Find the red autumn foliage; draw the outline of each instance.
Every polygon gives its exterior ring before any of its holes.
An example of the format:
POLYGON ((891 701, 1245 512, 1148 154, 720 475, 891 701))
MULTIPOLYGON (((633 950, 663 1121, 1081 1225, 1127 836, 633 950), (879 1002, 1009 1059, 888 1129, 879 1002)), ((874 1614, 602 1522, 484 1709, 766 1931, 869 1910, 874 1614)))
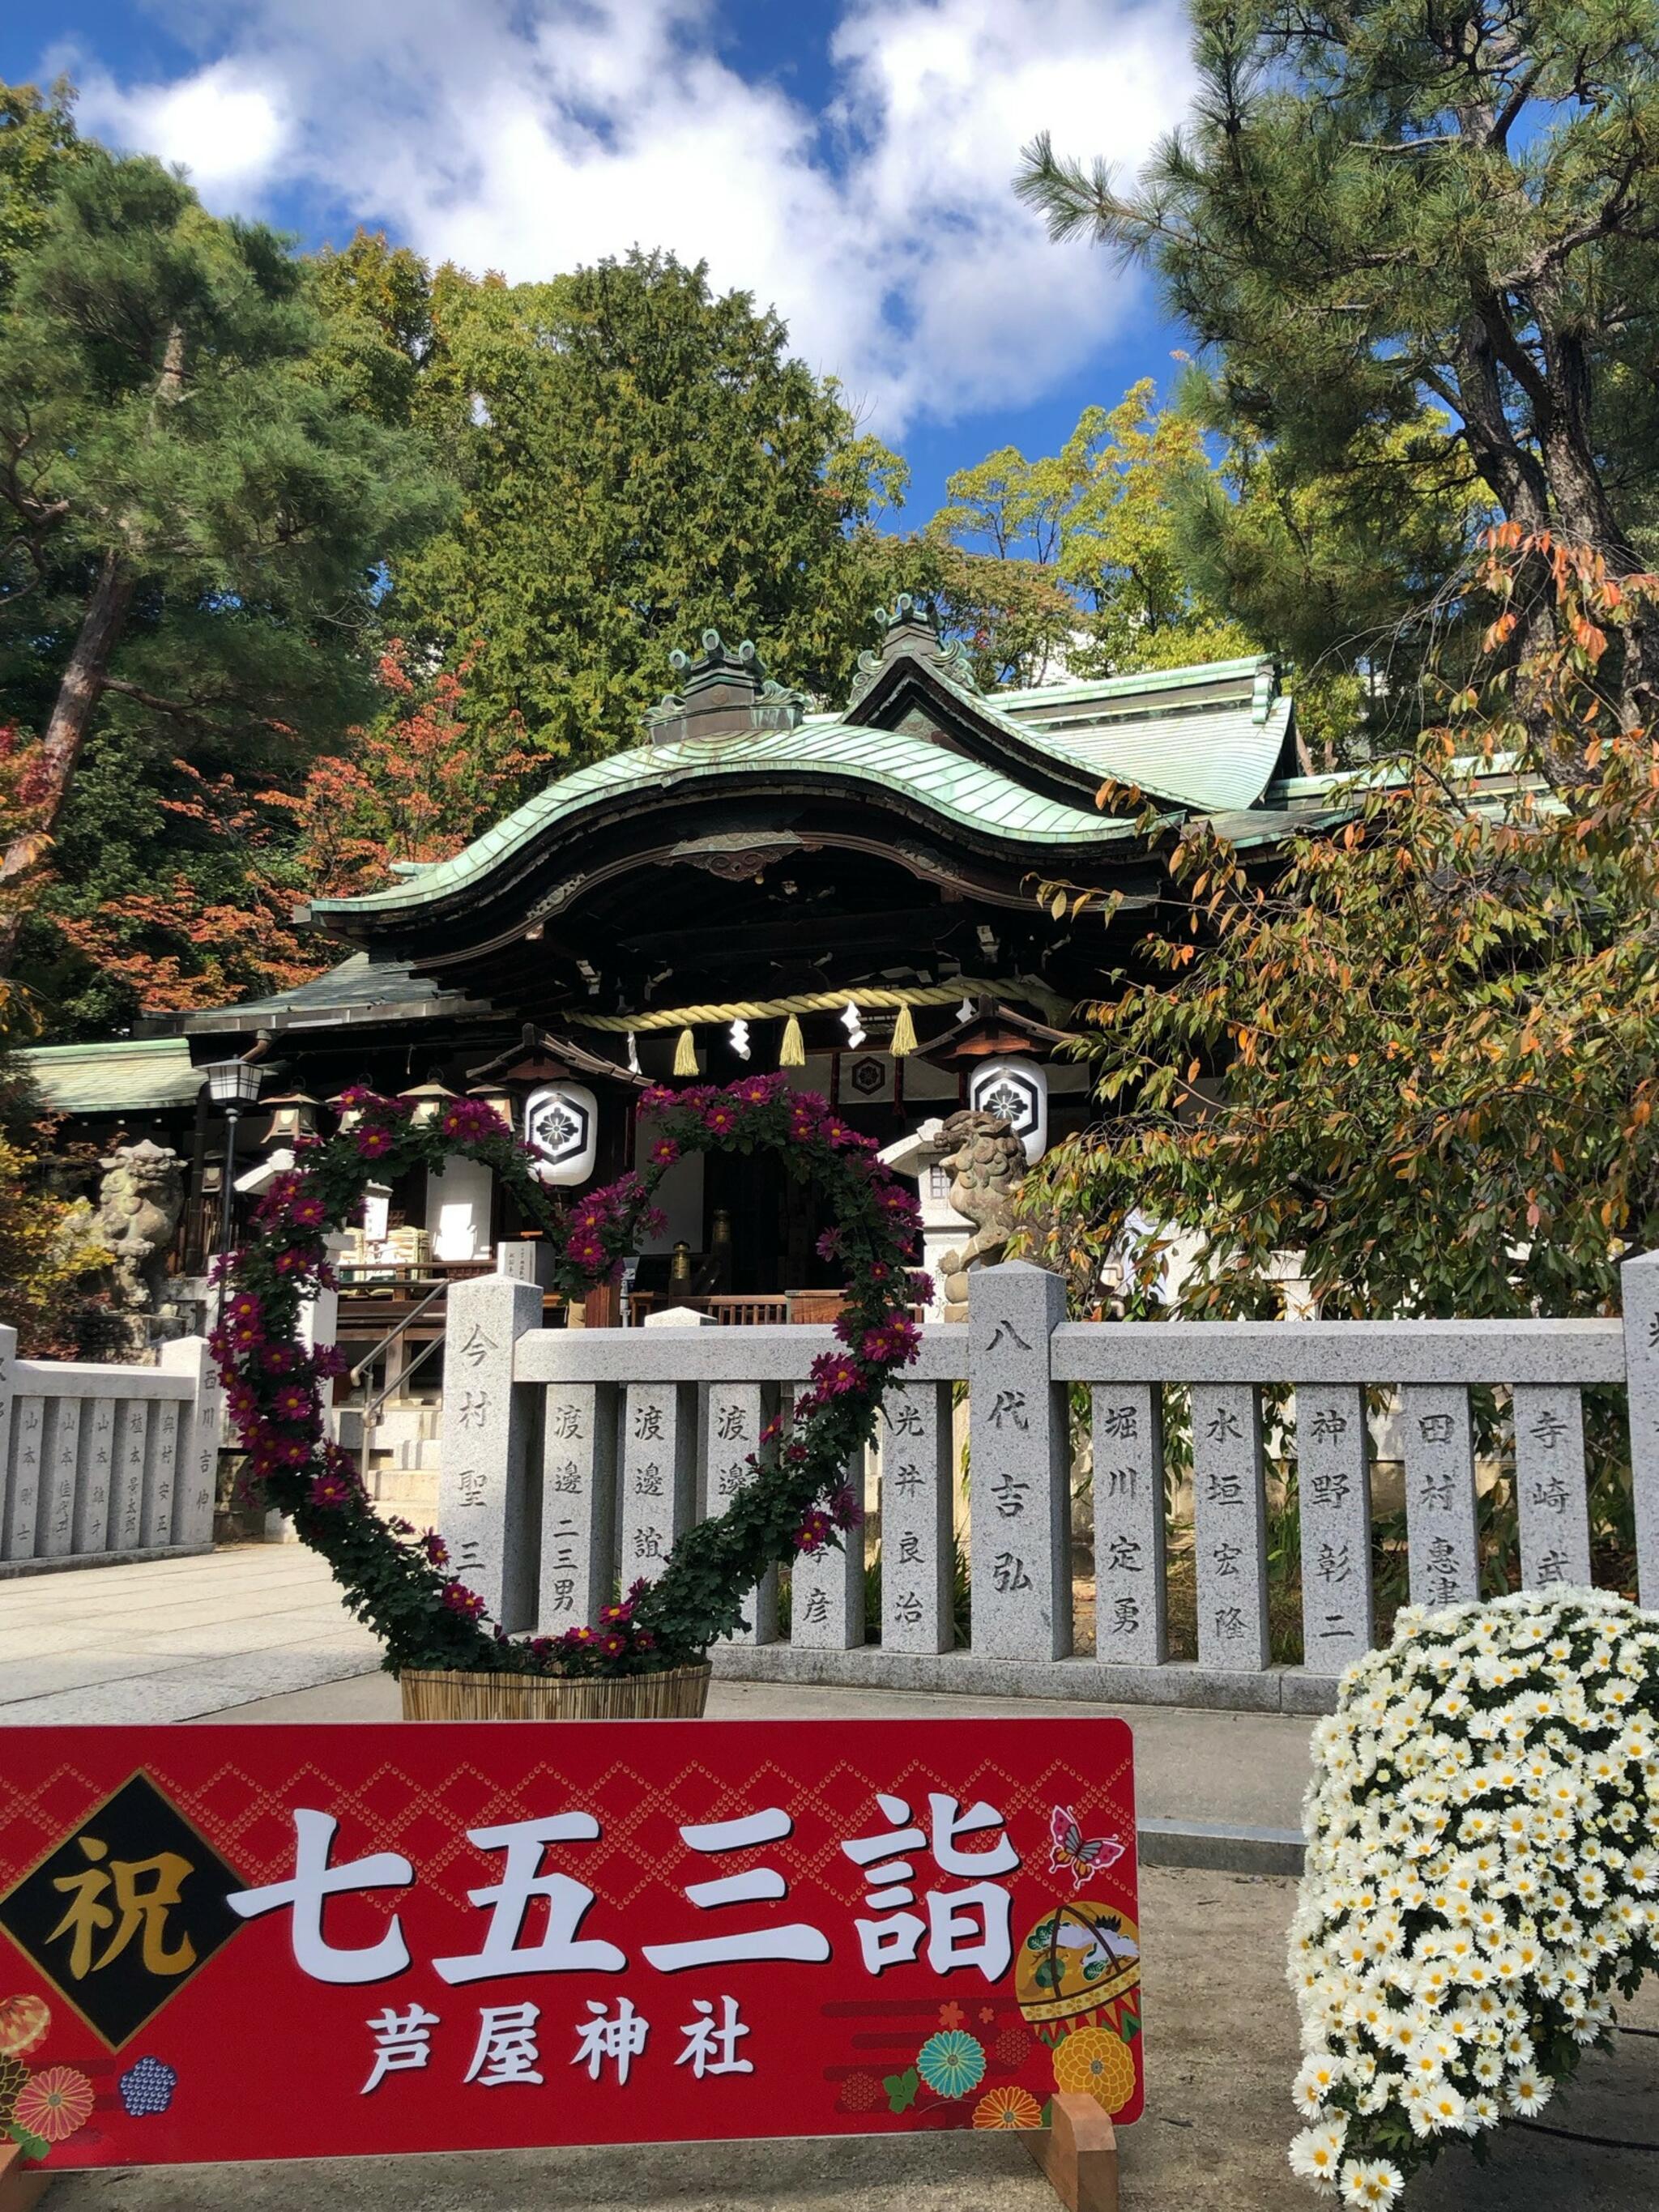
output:
POLYGON ((293 925, 293 908, 308 896, 353 896, 382 886, 395 861, 437 861, 451 856, 514 802, 538 760, 515 728, 501 738, 468 724, 464 714, 467 665, 422 676, 400 641, 391 642, 378 665, 388 708, 373 726, 349 732, 349 750, 315 760, 298 788, 246 789, 231 773, 209 776, 183 760, 173 763, 183 787, 162 805, 187 832, 191 847, 215 856, 207 889, 182 862, 167 880, 106 900, 91 917, 53 916, 59 934, 85 957, 131 987, 142 1011, 206 1007, 299 985, 332 965, 330 946, 293 925))

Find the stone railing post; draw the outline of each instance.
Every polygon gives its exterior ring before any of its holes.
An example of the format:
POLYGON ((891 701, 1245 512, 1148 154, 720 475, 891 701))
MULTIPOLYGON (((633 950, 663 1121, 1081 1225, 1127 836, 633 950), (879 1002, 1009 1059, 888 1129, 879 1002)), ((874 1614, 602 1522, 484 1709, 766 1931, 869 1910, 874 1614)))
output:
POLYGON ((1620 1269, 1639 1602, 1647 1608, 1659 1607, 1659 1253, 1647 1253, 1626 1261, 1620 1269))
MULTIPOLYGON (((75 1504, 79 1469, 82 1404, 79 1396, 53 1396, 46 1401, 47 1440, 40 1496, 36 1555, 43 1559, 69 1557, 72 1552, 75 1504)), ((170 1460, 164 1469, 157 1469, 152 1483, 165 1481, 164 1503, 168 1532, 171 1527, 172 1468, 170 1460)), ((166 1543, 170 1537, 144 1534, 146 1544, 166 1543)), ((163 1409, 159 1402, 152 1410, 157 1414, 163 1409)))
POLYGON ((1161 1388, 1154 1383, 1096 1385, 1091 1392, 1097 1659, 1104 1663, 1157 1667, 1166 1658, 1165 1509, 1161 1388))
POLYGON ((553 1634, 598 1622, 600 1609, 611 1598, 615 1568, 617 1421, 617 1391, 610 1384, 554 1382, 547 1386, 543 1410, 539 1578, 533 1617, 541 1632, 553 1634))
POLYGON ((491 1615, 511 1632, 534 1626, 538 1565, 532 1550, 530 1449, 534 1422, 531 1392, 516 1389, 512 1379, 516 1340, 540 1325, 543 1294, 534 1284, 485 1275, 456 1284, 448 1293, 444 1370, 442 1465, 440 1477, 439 1528, 450 1549, 452 1571, 483 1596, 491 1615))
MULTIPOLYGON (((173 1491, 172 1540, 179 1545, 202 1545, 212 1541, 219 1454, 225 1404, 216 1368, 203 1337, 189 1337, 164 1344, 159 1361, 163 1370, 188 1376, 192 1384, 192 1398, 180 1407, 176 1441, 177 1470, 173 1491)), ((107 1414, 107 1404, 99 1409, 107 1414)))
POLYGON ((4 1517, 0 1528, 0 1556, 9 1561, 31 1559, 36 1556, 36 1532, 45 1434, 46 1401, 41 1396, 20 1391, 13 1400, 4 1517))
POLYGON ((1064 1318, 1064 1289, 1056 1275, 1018 1261, 975 1271, 969 1277, 969 1492, 971 1519, 972 1651, 978 1657, 1048 1661, 1065 1657, 1072 1648, 1068 1425, 1065 1389, 1051 1381, 1050 1334, 1064 1318))
MULTIPOLYGON (((111 1532, 111 1508, 117 1404, 112 1394, 88 1399, 83 1416, 82 1465, 76 1498, 73 1550, 79 1554, 94 1555, 115 1548, 111 1532)), ((166 1352, 174 1348, 168 1345, 163 1350, 163 1365, 167 1364, 166 1352)), ((212 1376, 217 1390, 216 1370, 212 1376)))
POLYGON ((1371 1552, 1371 1500, 1364 1389, 1357 1386, 1304 1383, 1297 1389, 1296 1425, 1303 1588, 1304 1665, 1310 1674, 1334 1677, 1371 1646, 1374 1627, 1371 1552))
MULTIPOLYGON (((776 1412, 778 1392, 775 1385, 714 1382, 708 1389, 705 1416, 705 1515, 712 1518, 723 1514, 735 1495, 756 1479, 756 1470, 747 1462, 759 1449, 761 1432, 776 1412)), ((777 1642, 779 1634, 778 1570, 773 1566, 745 1601, 745 1622, 726 1640, 735 1645, 764 1645, 777 1642)), ((717 1351, 718 1336, 704 1341, 717 1351)))
MULTIPOLYGON (((697 1389, 695 1381, 628 1385, 625 1394, 622 1442, 620 1512, 620 1582, 624 1589, 638 1578, 652 1583, 662 1574, 675 1543, 695 1520, 696 1509, 697 1389)), ((651 1342, 661 1341, 663 1328, 701 1329, 719 1328, 712 1316, 680 1307, 646 1318, 651 1342)))
POLYGON ((118 1402, 112 1449, 109 1549, 123 1552, 137 1548, 142 1545, 145 1474, 151 1406, 148 1400, 124 1398, 118 1402))
POLYGON ((13 1407, 15 1380, 15 1330, 9 1326, 0 1326, 0 1560, 12 1556, 8 1547, 14 1512, 12 1492, 15 1477, 13 1463, 12 1438, 13 1407))
POLYGON ((895 1383, 885 1392, 881 1415, 882 1642, 884 1651, 933 1655, 949 1651, 953 1643, 954 1565, 951 1426, 949 1392, 936 1383, 895 1383))

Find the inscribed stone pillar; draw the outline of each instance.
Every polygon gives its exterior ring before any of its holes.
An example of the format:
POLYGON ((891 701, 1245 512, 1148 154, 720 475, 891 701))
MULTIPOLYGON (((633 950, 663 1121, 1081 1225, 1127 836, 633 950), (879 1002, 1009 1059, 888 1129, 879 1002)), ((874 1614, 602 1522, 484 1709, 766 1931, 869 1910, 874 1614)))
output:
POLYGON ((1628 1410, 1639 1603, 1647 1609, 1659 1609, 1659 1253, 1647 1253, 1622 1262, 1620 1272, 1628 1397, 1628 1410))
POLYGON ((674 1545, 695 1518, 696 1415, 696 1386, 669 1382, 628 1386, 624 1401, 621 1492, 621 1578, 624 1589, 639 1578, 653 1583, 663 1571, 674 1545))
POLYGON ((1091 1394, 1096 1597, 1096 1656, 1103 1663, 1157 1666, 1166 1657, 1165 1520, 1160 1385, 1114 1384, 1095 1386, 1091 1394))
POLYGON ((554 1635, 580 1626, 596 1626, 600 1607, 611 1601, 615 1574, 617 1395, 611 1386, 557 1382, 547 1386, 544 1413, 539 1597, 535 1618, 542 1632, 554 1635))
POLYGON ((91 1556, 113 1548, 110 1532, 112 1486, 116 1425, 116 1401, 106 1395, 88 1399, 83 1403, 82 1445, 82 1479, 77 1492, 73 1542, 75 1554, 91 1556))
POLYGON ((14 1397, 15 1384, 15 1330, 9 1326, 0 1326, 0 1559, 8 1556, 5 1548, 11 1489, 11 1453, 14 1397))
POLYGON ((1296 1421, 1303 1591, 1304 1667, 1310 1673, 1334 1676, 1370 1646, 1373 1632, 1370 1480, 1363 1391, 1355 1386, 1304 1383, 1297 1387, 1296 1421))
POLYGON ((1050 1334, 1064 1316, 1064 1288, 1056 1276, 1025 1262, 1011 1262, 972 1272, 969 1281, 972 1650, 981 1657, 1048 1661, 1066 1656, 1072 1643, 1067 1429, 1064 1389, 1050 1380, 1050 1334))
POLYGON ((1522 1588, 1543 1589, 1559 1584, 1589 1586, 1592 1581, 1581 1400, 1578 1389, 1565 1385, 1516 1385, 1513 1391, 1516 1484, 1519 1510, 1522 1588))
POLYGON ((163 1547, 172 1543, 180 1408, 177 1401, 152 1401, 146 1458, 144 1501, 140 1541, 147 1547, 163 1547))
POLYGON ((36 1530, 36 1557, 44 1558, 68 1557, 72 1551, 76 1487, 79 1470, 82 1402, 77 1397, 60 1396, 46 1400, 46 1436, 36 1530))
POLYGON ((894 1383, 884 1393, 881 1419, 882 1637, 884 1651, 934 1655, 950 1650, 953 1644, 954 1556, 950 1391, 931 1383, 894 1383))
MULTIPOLYGON (((791 1644, 802 1649, 846 1650, 863 1645, 866 1632, 865 1532, 862 1519, 813 1554, 798 1553, 791 1571, 791 1644)), ((862 1506, 865 1492, 865 1452, 860 1452, 853 1466, 845 1470, 845 1480, 862 1506)))
POLYGON ((1479 1597, 1474 1458, 1468 1391, 1462 1387, 1411 1385, 1401 1391, 1411 1601, 1435 1609, 1479 1597))
POLYGON ((205 1544, 212 1541, 219 1457, 225 1413, 223 1392, 215 1363, 203 1338, 185 1338, 163 1346, 161 1357, 162 1370, 186 1375, 193 1384, 193 1398, 179 1407, 177 1475, 173 1504, 173 1541, 181 1545, 205 1544))
POLYGON ((19 1394, 14 1400, 5 1525, 0 1531, 0 1556, 9 1560, 28 1559, 36 1557, 36 1531, 45 1443, 46 1401, 38 1395, 19 1394))
POLYGON ((1265 1524, 1260 1404, 1254 1384, 1194 1383, 1191 1390, 1199 1656, 1200 1666, 1231 1671, 1260 1671, 1269 1658, 1265 1549, 1265 1524))
POLYGON ((141 1544, 146 1460, 151 1401, 126 1398, 118 1401, 112 1456, 110 1526, 110 1549, 116 1551, 135 1550, 141 1544))
POLYGON ((488 1275, 459 1282, 448 1293, 444 1373, 444 1432, 439 1506, 441 1530, 449 1547, 452 1572, 482 1595, 491 1617, 512 1633, 534 1626, 537 1577, 529 1464, 534 1403, 529 1392, 514 1387, 513 1368, 516 1340, 541 1322, 542 1292, 532 1284, 488 1275))
MULTIPOLYGON (((714 1383, 708 1388, 706 1418, 706 1516, 711 1519, 722 1514, 736 1495, 756 1477, 747 1461, 757 1449, 760 1432, 775 1406, 775 1393, 769 1385, 714 1383)), ((745 1601, 745 1624, 727 1640, 735 1645, 767 1644, 778 1640, 777 1569, 770 1568, 745 1601)))

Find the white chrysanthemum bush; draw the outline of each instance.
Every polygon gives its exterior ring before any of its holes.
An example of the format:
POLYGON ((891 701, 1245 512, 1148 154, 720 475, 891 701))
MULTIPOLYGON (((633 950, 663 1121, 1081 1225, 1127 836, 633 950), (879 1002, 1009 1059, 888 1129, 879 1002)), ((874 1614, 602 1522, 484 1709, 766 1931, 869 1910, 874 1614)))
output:
POLYGON ((1437 1613, 1403 1609, 1392 1643, 1346 1670, 1336 1714, 1321 1723, 1315 1740, 1321 1771, 1307 1799, 1308 1857, 1289 1948, 1305 2053, 1293 2095, 1306 2124, 1290 2148, 1292 2169, 1325 2195, 1352 2206, 1391 2206, 1413 2172, 1456 2144, 1485 2156, 1491 2131, 1508 2117, 1535 2115, 1572 2076, 1585 2050, 1610 2037, 1614 1990, 1628 1996, 1659 1957, 1659 1617, 1612 1595, 1582 1589, 1524 1593, 1437 1613))

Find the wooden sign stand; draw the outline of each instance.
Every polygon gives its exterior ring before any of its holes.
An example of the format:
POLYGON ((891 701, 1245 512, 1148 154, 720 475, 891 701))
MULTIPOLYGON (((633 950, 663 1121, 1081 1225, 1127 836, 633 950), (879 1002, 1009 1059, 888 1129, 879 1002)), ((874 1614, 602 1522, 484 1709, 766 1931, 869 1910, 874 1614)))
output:
POLYGON ((15 2142, 0 2142, 0 2212, 32 2212, 51 2185, 52 2175, 24 2170, 21 2148, 15 2142))
POLYGON ((1052 2100, 1050 2129, 1024 2135, 1031 2154, 1068 2212, 1119 2212, 1117 2151, 1113 2122, 1093 2099, 1085 2094, 1056 2091, 1052 2100))

